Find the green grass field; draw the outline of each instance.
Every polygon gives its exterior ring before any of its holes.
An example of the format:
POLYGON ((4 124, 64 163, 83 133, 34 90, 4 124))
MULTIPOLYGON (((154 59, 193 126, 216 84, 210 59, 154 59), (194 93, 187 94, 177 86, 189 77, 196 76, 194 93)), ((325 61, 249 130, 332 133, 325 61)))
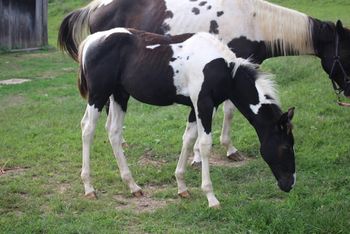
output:
MULTIPOLYGON (((245 164, 235 167, 223 158, 224 165, 215 165, 210 168, 215 192, 221 203, 221 210, 207 209, 207 201, 200 189, 200 171, 188 167, 186 178, 192 196, 188 199, 178 199, 174 172, 181 147, 181 139, 189 110, 181 105, 159 108, 141 104, 131 99, 125 125, 124 135, 128 142, 128 147, 124 149, 136 182, 145 189, 146 195, 143 199, 132 198, 127 187, 123 184, 104 129, 105 115, 100 118, 91 157, 92 178, 100 199, 93 201, 84 199, 82 183, 80 179, 81 157, 81 136, 80 123, 86 104, 79 95, 76 85, 77 65, 68 57, 55 49, 58 26, 64 15, 73 9, 86 4, 86 0, 65 1, 49 0, 49 41, 51 48, 41 52, 0 54, 0 80, 15 78, 26 78, 32 81, 20 85, 0 86, 0 169, 5 169, 6 173, 0 176, 0 233, 310 233, 350 233, 350 125, 349 118, 350 110, 336 106, 331 84, 316 57, 288 57, 268 60, 263 65, 264 70, 276 74, 283 110, 295 105, 294 129, 297 171, 297 186, 288 194, 280 191, 270 170, 259 154, 259 143, 254 130, 239 113, 235 114, 232 134, 235 146, 250 157, 245 164)), ((299 10, 317 18, 334 21, 339 18, 350 28, 350 2, 346 0, 274 0, 279 4, 299 10)), ((225 153, 219 144, 222 116, 221 109, 216 116, 214 124, 214 156, 218 158, 225 153)))

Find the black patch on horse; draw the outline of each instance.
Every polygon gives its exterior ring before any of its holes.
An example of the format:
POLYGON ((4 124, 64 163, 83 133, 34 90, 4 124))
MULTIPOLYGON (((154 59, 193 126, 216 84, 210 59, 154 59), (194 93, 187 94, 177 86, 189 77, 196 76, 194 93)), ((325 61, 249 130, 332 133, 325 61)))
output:
POLYGON ((201 12, 200 11, 198 8, 194 7, 193 9, 192 7, 192 12, 196 15, 197 15, 201 12))
POLYGON ((203 6, 208 2, 205 1, 203 1, 199 3, 199 6, 203 6))
POLYGON ((222 11, 218 11, 217 13, 217 17, 219 17, 223 15, 225 13, 222 11))
POLYGON ((171 18, 173 18, 174 14, 173 16, 173 12, 168 10, 167 12, 166 10, 165 17, 166 19, 171 18))
POLYGON ((209 33, 216 34, 220 33, 219 32, 218 27, 219 27, 217 21, 213 20, 211 21, 210 22, 210 26, 209 33))

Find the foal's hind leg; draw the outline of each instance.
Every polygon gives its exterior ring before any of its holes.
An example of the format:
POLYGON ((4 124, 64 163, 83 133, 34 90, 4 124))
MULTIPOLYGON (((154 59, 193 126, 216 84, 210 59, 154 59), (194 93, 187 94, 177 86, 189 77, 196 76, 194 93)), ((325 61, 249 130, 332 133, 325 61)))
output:
POLYGON ((96 194, 94 189, 91 183, 90 174, 90 147, 92 144, 97 121, 99 117, 100 113, 97 109, 93 106, 88 105, 86 109, 85 113, 81 122, 82 133, 83 153, 83 158, 81 176, 82 180, 84 184, 85 194, 86 197, 91 198, 96 198, 96 194))
POLYGON ((230 100, 226 100, 223 105, 224 116, 223 120, 222 133, 221 131, 220 141, 222 145, 226 148, 227 152, 227 157, 232 160, 235 161, 240 161, 244 160, 244 156, 232 145, 231 138, 231 133, 230 135, 232 121, 233 117, 233 113, 235 109, 235 107, 231 101, 230 100))
POLYGON ((178 186, 178 194, 182 197, 188 197, 189 195, 186 184, 185 183, 184 177, 186 166, 191 149, 193 143, 197 137, 197 125, 194 110, 192 109, 189 117, 185 131, 183 135, 183 143, 182 148, 176 169, 175 174, 178 186))
POLYGON ((122 180, 127 183, 129 188, 133 195, 138 197, 143 195, 141 188, 136 184, 129 169, 122 147, 123 140, 122 139, 122 128, 124 120, 125 113, 122 109, 120 104, 115 101, 113 95, 110 98, 110 105, 109 112, 106 124, 106 129, 108 132, 109 138, 120 172, 122 180))

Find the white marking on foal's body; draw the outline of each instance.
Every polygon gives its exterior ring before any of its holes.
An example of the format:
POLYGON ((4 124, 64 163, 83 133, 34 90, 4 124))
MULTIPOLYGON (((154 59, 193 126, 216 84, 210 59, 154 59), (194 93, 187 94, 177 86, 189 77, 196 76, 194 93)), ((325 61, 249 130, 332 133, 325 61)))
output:
POLYGON ((160 46, 160 44, 156 44, 154 45, 150 45, 146 46, 147 49, 151 49, 152 50, 160 46))
POLYGON ((141 189, 135 182, 129 169, 122 147, 123 140, 122 137, 123 124, 125 115, 125 112, 121 108, 119 104, 115 102, 113 96, 110 96, 110 102, 109 113, 107 119, 106 126, 105 126, 108 133, 110 143, 113 149, 114 154, 119 168, 121 177, 124 182, 127 183, 131 193, 135 194, 141 191, 141 189))
POLYGON ((123 33, 130 34, 132 33, 124 28, 113 28, 113 29, 105 31, 98 32, 90 35, 82 42, 80 46, 82 49, 80 54, 81 58, 80 60, 82 64, 83 68, 84 71, 86 57, 88 53, 88 49, 95 44, 101 41, 106 39, 111 35, 115 33, 123 33))
POLYGON ((99 117, 100 113, 97 108, 93 106, 87 105, 87 107, 84 115, 81 121, 82 135, 82 142, 83 146, 82 153, 83 158, 82 159, 82 166, 81 177, 84 184, 85 194, 86 195, 92 194, 95 191, 91 183, 90 174, 90 147, 92 144, 97 121, 99 117))
POLYGON ((272 80, 268 78, 270 76, 268 75, 264 76, 263 76, 257 80, 256 81, 256 87, 258 92, 259 102, 259 103, 254 105, 252 104, 251 103, 250 108, 254 114, 258 114, 259 110, 262 106, 264 104, 275 104, 279 106, 281 106, 280 105, 276 91, 275 84, 272 80), (269 99, 265 96, 267 95, 273 99, 269 99))
POLYGON ((113 2, 113 0, 98 0, 100 3, 98 7, 96 8, 99 8, 103 6, 107 6, 109 4, 113 2))

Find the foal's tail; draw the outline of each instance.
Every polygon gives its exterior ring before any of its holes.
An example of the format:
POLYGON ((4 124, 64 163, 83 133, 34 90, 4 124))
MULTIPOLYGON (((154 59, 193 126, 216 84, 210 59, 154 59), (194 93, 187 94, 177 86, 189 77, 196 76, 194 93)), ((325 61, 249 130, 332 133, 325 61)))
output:
POLYGON ((67 52, 74 60, 78 62, 78 51, 79 45, 86 36, 90 34, 90 31, 88 23, 89 18, 90 14, 93 9, 94 5, 94 0, 92 3, 85 7, 74 11, 68 14, 63 20, 60 26, 58 36, 58 45, 62 51, 67 52))
POLYGON ((87 99, 88 93, 88 89, 85 75, 84 70, 84 65, 82 60, 83 52, 82 53, 83 49, 86 40, 82 42, 79 48, 78 58, 79 66, 78 86, 81 96, 85 99, 87 99))

